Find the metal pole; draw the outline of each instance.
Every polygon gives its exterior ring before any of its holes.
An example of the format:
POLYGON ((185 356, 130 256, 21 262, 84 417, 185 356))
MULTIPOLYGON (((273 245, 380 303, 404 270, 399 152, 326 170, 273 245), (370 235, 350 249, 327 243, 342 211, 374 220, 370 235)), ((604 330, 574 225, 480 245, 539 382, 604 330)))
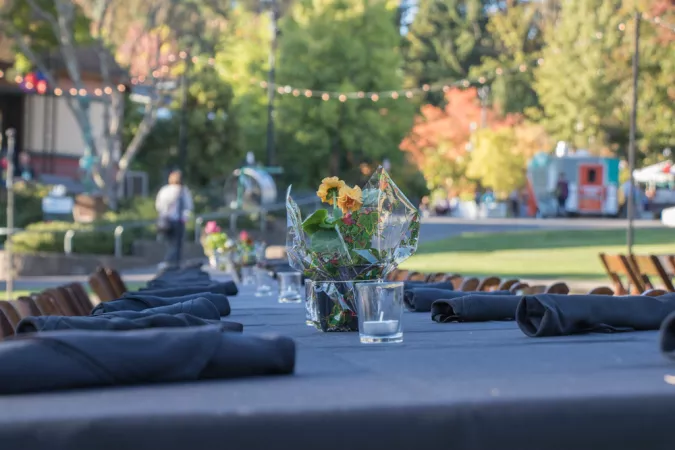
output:
POLYGON ((16 133, 14 129, 8 129, 6 132, 8 148, 7 157, 7 174, 6 178, 7 196, 7 224, 8 232, 5 244, 6 266, 7 270, 6 281, 6 300, 12 300, 14 275, 12 244, 11 240, 14 229, 14 188, 13 184, 14 176, 15 136, 16 133))
POLYGON ((266 139, 267 149, 267 163, 268 167, 272 167, 275 163, 275 148, 274 137, 275 133, 274 114, 274 101, 276 89, 275 82, 276 58, 275 58, 278 42, 277 17, 278 19, 277 8, 277 4, 276 0, 272 0, 270 13, 272 38, 268 62, 269 63, 268 82, 268 108, 267 135, 266 139))
POLYGON ((481 101, 481 128, 485 128, 487 125, 487 111, 486 106, 487 100, 489 93, 489 86, 484 86, 479 89, 478 94, 481 101))
POLYGON ((181 97, 181 117, 179 129, 179 168, 185 176, 186 168, 188 137, 188 108, 187 104, 188 100, 188 74, 190 67, 191 58, 190 54, 187 54, 185 60, 185 69, 181 77, 181 84, 182 88, 181 97))
POLYGON ((639 42, 641 14, 636 11, 635 19, 634 51, 632 65, 633 87, 632 104, 632 108, 630 120, 630 130, 628 155, 629 177, 629 186, 627 203, 628 226, 627 231, 627 250, 629 255, 633 254, 634 232, 634 217, 635 205, 634 182, 633 173, 635 169, 636 126, 638 95, 639 57, 639 42))

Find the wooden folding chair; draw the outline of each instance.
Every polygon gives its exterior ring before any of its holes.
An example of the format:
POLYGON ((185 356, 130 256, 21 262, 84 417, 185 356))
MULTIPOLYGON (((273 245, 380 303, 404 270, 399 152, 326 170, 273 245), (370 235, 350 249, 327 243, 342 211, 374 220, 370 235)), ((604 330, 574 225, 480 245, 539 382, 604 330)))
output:
POLYGON ((2 300, 0 303, 0 311, 7 319, 13 330, 16 330, 16 328, 21 319, 21 317, 19 313, 16 309, 11 302, 2 300))
POLYGON ((408 275, 409 271, 405 270, 396 269, 396 272, 391 279, 393 281, 405 281, 408 279, 408 275))
POLYGON ((27 297, 21 297, 17 299, 15 304, 17 310, 21 316, 23 318, 31 316, 39 316, 43 315, 35 303, 34 299, 31 297, 25 296, 27 297))
POLYGON ((70 292, 72 297, 77 301, 79 314, 84 316, 89 315, 94 307, 94 306, 89 296, 83 287, 80 283, 72 283, 63 287, 70 292))
POLYGON ((630 292, 634 294, 639 294, 645 290, 641 280, 636 274, 630 262, 626 256, 622 255, 608 255, 600 252, 599 256, 608 276, 614 285, 614 291, 616 295, 626 295, 630 292), (626 276, 629 285, 629 289, 625 288, 620 276, 626 276))
POLYGON ((32 296, 35 304, 39 310, 41 316, 61 316, 65 315, 64 311, 60 307, 54 298, 48 295, 42 294, 32 296))
POLYGON ((101 302, 111 301, 118 298, 106 275, 104 273, 96 272, 89 277, 89 284, 91 288, 97 296, 101 302))
POLYGON ((614 291, 610 288, 605 286, 601 286, 592 289, 587 293, 590 295, 601 295, 612 296, 614 295, 614 291))
POLYGON ((528 286, 519 291, 521 296, 522 295, 533 295, 542 294, 546 293, 547 287, 548 286, 542 285, 536 285, 534 286, 528 286))
POLYGON ((415 271, 414 272, 410 272, 407 277, 406 281, 425 281, 428 275, 424 273, 415 271))
POLYGON ((433 273, 428 275, 426 281, 429 282, 442 282, 445 277, 445 273, 441 272, 436 272, 438 273, 433 273))
POLYGON ((647 290, 641 294, 643 296, 656 297, 667 294, 668 292, 662 289, 651 289, 647 290))
POLYGON ((509 290, 512 294, 517 294, 522 291, 529 287, 529 284, 522 282, 518 282, 514 284, 513 284, 509 290))
POLYGON ((12 326, 8 318, 5 314, 3 310, 0 310, 0 341, 15 334, 15 330, 12 326))
POLYGON ((454 290, 459 290, 463 280, 462 276, 458 274, 447 274, 443 277, 442 281, 445 282, 450 282, 452 285, 454 290))
POLYGON ((570 293, 570 289, 566 283, 561 282, 557 282, 552 284, 545 289, 545 293, 556 294, 566 295, 570 293))
POLYGON ((115 294, 117 298, 121 298, 120 297, 129 290, 123 281, 119 273, 115 269, 111 268, 105 268, 104 271, 115 294))
POLYGON ((651 281, 650 276, 658 277, 667 291, 674 292, 675 288, 673 285, 671 277, 667 272, 661 263, 660 259, 654 255, 630 255, 630 260, 638 276, 640 277, 643 284, 643 290, 654 289, 655 285, 651 281))
POLYGON ((81 315, 74 300, 70 297, 70 293, 66 290, 62 288, 51 288, 42 292, 42 296, 50 297, 54 303, 55 302, 58 308, 64 315, 69 316, 76 316, 81 315))
POLYGON ((493 277, 487 277, 481 280, 476 290, 482 292, 486 292, 496 290, 499 286, 501 282, 501 278, 492 276, 493 277))
POLYGON ((462 291, 467 292, 476 291, 480 283, 480 279, 473 277, 465 279, 464 279, 458 289, 460 291, 462 291))
POLYGON ((519 280, 515 279, 509 279, 502 281, 500 285, 498 286, 497 290, 502 291, 508 291, 512 288, 511 287, 519 283, 519 280))

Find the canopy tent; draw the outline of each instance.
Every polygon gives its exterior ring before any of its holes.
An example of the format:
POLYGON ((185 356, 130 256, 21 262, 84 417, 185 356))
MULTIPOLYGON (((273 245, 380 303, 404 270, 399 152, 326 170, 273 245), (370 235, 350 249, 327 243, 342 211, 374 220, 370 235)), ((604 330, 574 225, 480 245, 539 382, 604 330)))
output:
POLYGON ((667 183, 675 180, 675 168, 670 161, 664 161, 659 163, 635 170, 633 174, 635 182, 642 183, 667 183))

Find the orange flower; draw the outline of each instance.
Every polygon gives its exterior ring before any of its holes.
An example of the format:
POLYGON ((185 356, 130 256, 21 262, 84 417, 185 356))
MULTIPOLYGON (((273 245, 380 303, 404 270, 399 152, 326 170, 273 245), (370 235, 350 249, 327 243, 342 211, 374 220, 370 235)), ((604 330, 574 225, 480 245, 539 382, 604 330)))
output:
POLYGON ((333 201, 335 196, 339 195, 339 191, 345 186, 345 182, 341 180, 337 177, 328 177, 323 179, 321 184, 317 192, 317 196, 325 203, 333 205, 333 201))
POLYGON ((354 186, 352 189, 345 185, 345 186, 340 189, 337 204, 338 202, 338 207, 342 210, 343 214, 347 214, 351 212, 357 211, 363 206, 362 192, 360 186, 354 186))

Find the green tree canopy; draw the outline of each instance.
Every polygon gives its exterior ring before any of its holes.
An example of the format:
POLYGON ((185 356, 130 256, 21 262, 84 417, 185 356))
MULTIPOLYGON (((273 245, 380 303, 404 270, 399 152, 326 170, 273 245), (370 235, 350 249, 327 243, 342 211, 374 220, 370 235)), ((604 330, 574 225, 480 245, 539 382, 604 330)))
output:
MULTIPOLYGON (((307 0, 297 2, 289 15, 282 24, 278 71, 278 84, 313 90, 337 92, 377 92, 402 89, 401 66, 402 62, 398 47, 400 36, 397 24, 396 1, 370 2, 366 0, 307 0)), ((385 96, 373 98, 340 99, 338 95, 331 95, 324 100, 320 97, 305 97, 301 91, 296 95, 284 95, 278 100, 277 122, 279 126, 278 160, 284 165, 289 180, 296 184, 312 185, 323 176, 338 175, 356 182, 362 176, 358 167, 365 162, 372 167, 388 157, 395 168, 403 159, 397 146, 412 124, 413 108, 407 99, 385 96)))
POLYGON ((496 130, 481 130, 474 135, 474 149, 467 170, 467 174, 470 178, 480 181, 481 185, 492 188, 497 194, 506 194, 514 189, 522 187, 525 181, 525 167, 526 163, 523 152, 519 150, 517 135, 513 128, 504 127, 496 130))

